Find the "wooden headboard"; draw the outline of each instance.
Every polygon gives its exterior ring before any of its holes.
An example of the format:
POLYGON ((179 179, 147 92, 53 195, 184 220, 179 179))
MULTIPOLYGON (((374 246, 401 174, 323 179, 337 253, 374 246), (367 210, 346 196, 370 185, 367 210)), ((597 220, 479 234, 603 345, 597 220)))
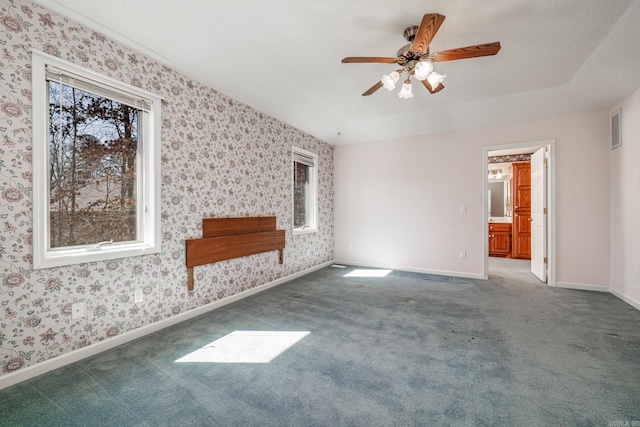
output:
POLYGON ((276 216, 268 217, 216 218, 203 218, 203 238, 187 240, 185 241, 188 290, 194 290, 193 267, 216 262, 275 250, 279 250, 279 263, 283 264, 283 250, 285 246, 285 230, 276 230, 276 216))

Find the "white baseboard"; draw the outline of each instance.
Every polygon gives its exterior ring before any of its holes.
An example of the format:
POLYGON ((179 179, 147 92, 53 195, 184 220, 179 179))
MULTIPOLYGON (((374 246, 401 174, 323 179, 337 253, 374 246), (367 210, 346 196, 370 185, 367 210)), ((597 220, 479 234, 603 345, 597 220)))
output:
POLYGON ((0 377, 0 390, 45 373, 84 359, 155 332, 242 299, 305 275, 330 265, 334 262, 329 261, 276 280, 194 309, 138 328, 106 340, 97 342, 83 348, 63 354, 58 356, 0 377))
MULTIPOLYGON (((342 260, 335 260, 326 262, 265 284, 239 293, 234 295, 157 322, 152 323, 103 341, 97 342, 86 347, 52 358, 40 363, 19 370, 13 373, 0 376, 0 390, 86 358, 105 351, 205 313, 287 282, 333 264, 341 264, 372 268, 380 268, 427 274, 477 279, 486 279, 480 274, 474 274, 417 268, 397 267, 342 260)), ((566 282, 557 282, 557 287, 602 292, 609 292, 640 311, 640 302, 636 301, 613 289, 603 286, 582 284, 566 282)))
POLYGON ((556 288, 576 289, 580 291, 608 292, 609 292, 609 287, 607 286, 593 285, 589 285, 582 283, 560 282, 556 282, 556 288))
POLYGON ((604 292, 610 293, 633 307, 640 311, 640 302, 637 301, 612 288, 605 286, 582 284, 566 282, 558 282, 556 287, 571 289, 604 292))
POLYGON ((611 287, 610 292, 617 297, 633 307, 638 310, 640 310, 640 302, 634 300, 630 298, 618 291, 612 288, 611 287))
POLYGON ((335 260, 334 263, 361 267, 385 269, 419 273, 453 277, 477 279, 483 280, 487 278, 481 274, 439 270, 433 270, 421 268, 409 267, 399 267, 395 266, 371 263, 364 263, 355 261, 343 260, 335 260))

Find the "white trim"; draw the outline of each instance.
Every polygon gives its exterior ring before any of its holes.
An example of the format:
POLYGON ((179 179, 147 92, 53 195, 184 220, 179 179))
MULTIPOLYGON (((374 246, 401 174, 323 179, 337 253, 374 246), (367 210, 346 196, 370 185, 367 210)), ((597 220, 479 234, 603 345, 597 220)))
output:
POLYGON ((306 227, 305 228, 301 228, 293 229, 292 232, 293 235, 298 235, 309 234, 318 232, 318 228, 314 228, 306 227))
POLYGON ((138 87, 125 83, 121 81, 75 64, 52 55, 43 52, 36 49, 29 49, 33 56, 34 53, 47 63, 52 65, 62 70, 70 68, 69 72, 72 72, 82 77, 93 80, 103 81, 120 90, 130 92, 141 98, 163 99, 162 97, 154 93, 138 87))
POLYGON ((557 282, 557 287, 562 288, 568 289, 601 292, 609 293, 636 309, 640 311, 640 302, 633 299, 629 297, 617 290, 607 286, 586 284, 575 283, 567 282, 557 282))
POLYGON ((356 261, 342 260, 333 260, 337 264, 343 264, 349 266, 354 266, 372 268, 386 269, 409 272, 442 276, 474 279, 478 279, 482 280, 485 279, 482 275, 474 273, 470 273, 451 271, 427 269, 414 267, 401 267, 383 264, 369 263, 365 263, 356 261))
POLYGON ((635 300, 631 298, 612 288, 609 288, 609 291, 615 296, 622 300, 636 309, 640 311, 640 302, 635 300))
POLYGON ((291 204, 292 214, 292 235, 296 235, 314 233, 319 230, 318 217, 318 186, 319 164, 318 155, 314 153, 292 145, 292 164, 297 161, 296 158, 296 154, 312 159, 313 166, 308 166, 311 173, 310 180, 311 205, 309 211, 309 226, 295 228, 293 222, 295 215, 295 210, 294 206, 295 200, 294 195, 295 175, 295 168, 292 167, 291 184, 292 206, 291 204))
POLYGON ((160 200, 161 98, 150 92, 97 73, 51 55, 32 49, 33 159, 34 168, 33 179, 33 268, 47 268, 96 261, 149 254, 159 253, 161 249, 160 209, 160 200), (148 131, 149 135, 144 135, 138 161, 142 164, 141 172, 138 181, 138 216, 139 240, 134 242, 124 242, 106 246, 85 245, 76 247, 60 248, 53 250, 49 247, 49 177, 48 115, 48 99, 46 73, 47 64, 81 77, 149 101, 151 111, 143 114, 143 132, 148 131))
POLYGON ((488 235, 487 231, 488 217, 488 183, 487 176, 489 151, 493 151, 497 150, 546 146, 548 157, 547 206, 548 210, 547 219, 547 232, 548 236, 547 241, 547 256, 548 260, 547 269, 547 285, 551 287, 557 286, 556 281, 557 258, 556 217, 556 143, 556 139, 549 139, 547 140, 529 141, 487 146, 483 147, 482 177, 483 203, 483 222, 480 227, 483 234, 483 243, 484 265, 482 277, 488 280, 488 235))
POLYGON ((251 289, 239 293, 166 319, 143 326, 106 340, 97 342, 83 348, 63 354, 40 363, 23 368, 13 373, 0 376, 0 390, 70 364, 92 356, 153 333, 168 327, 240 300, 328 266, 335 262, 329 261, 251 289))
POLYGON ((593 291, 598 292, 602 292, 609 293, 610 291, 609 287, 600 285, 585 284, 568 282, 557 282, 555 287, 561 288, 577 290, 593 291))
MULTIPOLYGON (((81 349, 70 352, 27 367, 10 374, 0 375, 0 390, 100 353, 174 325, 279 285, 323 268, 336 264, 342 264, 347 267, 355 266, 390 269, 394 270, 446 276, 486 280, 482 275, 415 268, 399 268, 383 265, 379 265, 348 261, 332 260, 248 290, 177 315, 136 329, 106 340, 97 342, 81 349)), ((565 282, 558 282, 557 286, 562 288, 604 292, 609 292, 640 311, 640 303, 613 289, 604 286, 580 284, 565 282)))

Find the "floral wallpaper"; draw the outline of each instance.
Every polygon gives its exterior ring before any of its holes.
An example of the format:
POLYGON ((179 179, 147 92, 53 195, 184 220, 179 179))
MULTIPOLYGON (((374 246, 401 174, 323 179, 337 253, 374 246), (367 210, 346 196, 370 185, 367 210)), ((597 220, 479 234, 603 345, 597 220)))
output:
POLYGON ((178 314, 331 260, 333 248, 333 147, 188 78, 128 47, 27 0, 0 0, 0 376, 178 314), (162 252, 158 254, 40 270, 32 270, 32 210, 31 47, 158 94, 162 99, 162 252), (256 216, 276 215, 279 229, 287 230, 283 265, 278 264, 276 251, 195 268, 195 291, 187 292, 184 247, 184 239, 201 237, 202 217, 256 216), (291 153, 292 144, 319 155, 319 233, 292 236, 291 153), (85 301, 86 316, 78 320, 71 320, 71 303, 85 301), (144 302, 133 303, 134 289, 143 288, 144 302))
POLYGON ((508 163, 524 161, 531 161, 531 156, 530 152, 525 154, 504 155, 500 156, 492 156, 488 157, 488 164, 495 163, 508 163))

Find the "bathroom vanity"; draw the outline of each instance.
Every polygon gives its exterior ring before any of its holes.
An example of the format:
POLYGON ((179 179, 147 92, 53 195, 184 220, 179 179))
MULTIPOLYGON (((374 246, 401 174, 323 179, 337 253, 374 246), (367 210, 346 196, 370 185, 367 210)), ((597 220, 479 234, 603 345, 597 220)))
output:
POLYGON ((489 256, 496 257, 511 257, 512 239, 512 226, 511 222, 501 221, 499 222, 489 222, 488 229, 488 244, 489 256))

